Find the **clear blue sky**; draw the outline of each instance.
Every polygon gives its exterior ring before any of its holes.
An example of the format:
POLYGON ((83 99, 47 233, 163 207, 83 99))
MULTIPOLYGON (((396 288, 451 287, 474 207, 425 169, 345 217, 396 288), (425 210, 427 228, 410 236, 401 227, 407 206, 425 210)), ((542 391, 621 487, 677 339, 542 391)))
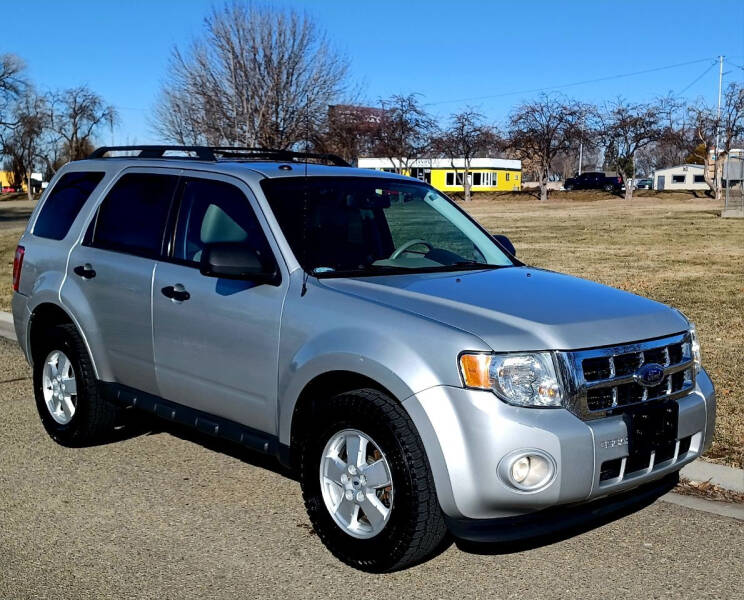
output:
MULTIPOLYGON (((744 0, 564 1, 523 0, 512 2, 459 0, 397 1, 287 0, 277 5, 304 8, 322 26, 338 49, 350 58, 352 79, 371 102, 394 93, 420 93, 435 115, 444 116, 468 104, 476 107, 493 120, 503 119, 514 104, 535 94, 530 91, 705 59, 709 60, 644 74, 560 88, 562 93, 588 101, 602 102, 620 95, 632 100, 647 100, 671 91, 714 102, 717 91, 718 68, 703 73, 720 53, 727 57, 725 80, 744 81, 744 0)), ((87 84, 118 108, 122 121, 112 135, 115 143, 156 141, 147 121, 166 69, 169 52, 174 45, 184 45, 202 30, 203 18, 213 4, 213 0, 81 0, 73 1, 16 0, 5 5, 0 52, 15 52, 27 62, 29 75, 41 90, 87 84)), ((111 133, 101 141, 111 143, 111 133)))

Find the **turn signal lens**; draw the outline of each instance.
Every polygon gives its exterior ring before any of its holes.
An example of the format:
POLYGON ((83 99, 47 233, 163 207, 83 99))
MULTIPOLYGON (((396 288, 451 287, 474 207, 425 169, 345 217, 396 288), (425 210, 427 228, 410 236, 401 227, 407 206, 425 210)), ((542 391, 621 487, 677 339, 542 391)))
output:
POLYGON ((492 355, 486 354, 463 354, 460 358, 461 371, 465 385, 470 388, 491 389, 491 385, 489 373, 492 357, 492 355))
POLYGON ((690 323, 690 334, 691 342, 690 346, 692 357, 694 362, 695 374, 699 373, 701 368, 701 353, 699 341, 697 333, 696 326, 692 323, 690 323))

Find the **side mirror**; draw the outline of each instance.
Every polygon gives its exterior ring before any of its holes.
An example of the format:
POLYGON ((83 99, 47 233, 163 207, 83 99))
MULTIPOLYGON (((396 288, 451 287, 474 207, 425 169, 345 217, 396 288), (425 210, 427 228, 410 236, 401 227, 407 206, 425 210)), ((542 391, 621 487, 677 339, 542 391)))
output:
POLYGON ((200 262, 200 271, 203 276, 240 280, 246 280, 258 283, 276 284, 279 280, 278 270, 272 259, 271 264, 267 264, 267 260, 261 257, 255 249, 243 243, 235 242, 226 242, 207 244, 203 249, 200 262))
POLYGON ((494 234, 492 237, 508 252, 513 256, 516 256, 516 250, 513 244, 506 235, 499 234, 494 234))

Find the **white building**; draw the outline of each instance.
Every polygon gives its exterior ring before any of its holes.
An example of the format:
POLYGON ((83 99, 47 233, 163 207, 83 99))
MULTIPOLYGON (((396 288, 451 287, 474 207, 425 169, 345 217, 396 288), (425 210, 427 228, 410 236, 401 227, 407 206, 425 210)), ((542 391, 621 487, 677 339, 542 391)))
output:
POLYGON ((704 178, 704 166, 695 164, 684 164, 656 170, 653 177, 654 189, 659 190, 706 190, 710 189, 704 178))

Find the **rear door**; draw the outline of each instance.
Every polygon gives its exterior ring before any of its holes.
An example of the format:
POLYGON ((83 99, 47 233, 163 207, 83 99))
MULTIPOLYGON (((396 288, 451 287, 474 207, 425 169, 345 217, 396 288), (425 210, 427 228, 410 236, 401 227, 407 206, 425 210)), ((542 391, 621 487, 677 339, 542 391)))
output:
POLYGON ((153 292, 154 348, 158 383, 162 396, 172 401, 235 421, 273 435, 276 431, 276 399, 280 317, 288 280, 284 265, 252 193, 244 183, 228 177, 197 175, 183 178, 174 234, 167 262, 159 263, 155 271, 153 292), (283 279, 275 285, 208 277, 200 274, 199 263, 204 245, 215 242, 236 242, 248 244, 269 260, 273 254, 283 279), (180 290, 179 298, 173 298, 172 289, 180 290))
POLYGON ((83 242, 71 251, 63 295, 71 305, 78 307, 87 304, 87 314, 80 317, 89 321, 87 330, 94 328, 114 381, 151 393, 157 393, 153 356, 151 302, 152 280, 156 262, 162 254, 167 220, 178 182, 178 176, 173 174, 134 171, 124 173, 113 185, 99 206, 89 226, 83 242), (76 295, 84 296, 84 304, 76 295))

